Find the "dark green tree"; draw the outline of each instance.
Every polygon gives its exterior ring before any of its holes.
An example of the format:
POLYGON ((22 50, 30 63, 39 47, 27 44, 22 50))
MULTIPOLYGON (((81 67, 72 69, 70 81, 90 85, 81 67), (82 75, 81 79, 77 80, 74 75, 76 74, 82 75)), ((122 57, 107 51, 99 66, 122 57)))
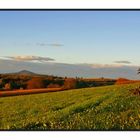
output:
POLYGON ((140 67, 138 70, 138 74, 140 74, 140 67))

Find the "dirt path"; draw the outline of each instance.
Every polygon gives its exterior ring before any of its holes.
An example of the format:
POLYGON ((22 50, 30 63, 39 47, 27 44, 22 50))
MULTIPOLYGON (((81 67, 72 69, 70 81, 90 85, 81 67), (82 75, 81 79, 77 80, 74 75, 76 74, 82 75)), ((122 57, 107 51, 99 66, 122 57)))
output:
POLYGON ((23 95, 35 94, 40 93, 51 92, 62 91, 62 88, 45 88, 41 89, 33 89, 29 90, 31 89, 27 90, 20 90, 6 91, 0 91, 0 97, 14 96, 23 95))

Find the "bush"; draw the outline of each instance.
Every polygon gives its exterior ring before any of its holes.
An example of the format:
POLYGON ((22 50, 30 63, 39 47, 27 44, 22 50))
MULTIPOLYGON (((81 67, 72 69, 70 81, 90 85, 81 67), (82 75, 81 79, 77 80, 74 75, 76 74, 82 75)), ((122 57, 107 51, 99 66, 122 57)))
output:
POLYGON ((140 95, 140 87, 138 87, 129 91, 131 92, 131 93, 135 95, 140 95))

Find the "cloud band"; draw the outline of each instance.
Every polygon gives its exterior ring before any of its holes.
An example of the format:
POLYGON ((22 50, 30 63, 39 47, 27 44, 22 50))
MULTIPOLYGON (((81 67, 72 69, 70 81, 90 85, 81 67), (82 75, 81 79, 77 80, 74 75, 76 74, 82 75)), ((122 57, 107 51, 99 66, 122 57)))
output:
POLYGON ((43 62, 50 61, 54 61, 54 59, 47 57, 33 56, 6 56, 2 58, 5 58, 18 61, 34 61, 43 62))

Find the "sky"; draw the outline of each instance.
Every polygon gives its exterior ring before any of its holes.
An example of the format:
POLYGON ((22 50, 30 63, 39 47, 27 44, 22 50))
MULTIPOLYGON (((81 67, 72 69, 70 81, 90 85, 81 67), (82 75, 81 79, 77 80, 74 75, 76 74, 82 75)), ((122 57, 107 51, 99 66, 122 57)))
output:
POLYGON ((139 66, 140 64, 139 58, 140 46, 140 27, 139 29, 140 21, 140 11, 0 11, 0 51, 1 49, 0 57, 2 60, 9 59, 14 61, 17 60, 29 62, 37 61, 42 63, 47 61, 48 62, 60 63, 73 64, 87 64, 99 66, 116 66, 120 65, 135 66, 139 66))

